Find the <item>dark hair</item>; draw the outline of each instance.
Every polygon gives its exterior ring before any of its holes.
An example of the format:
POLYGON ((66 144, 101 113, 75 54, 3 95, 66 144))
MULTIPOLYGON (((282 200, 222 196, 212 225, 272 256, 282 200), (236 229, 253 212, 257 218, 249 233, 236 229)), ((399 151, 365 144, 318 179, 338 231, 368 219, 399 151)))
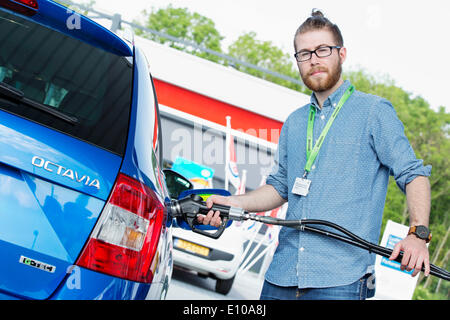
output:
POLYGON ((327 29, 332 33, 337 45, 343 47, 344 43, 342 35, 337 25, 333 23, 325 17, 321 11, 317 9, 313 9, 310 17, 303 22, 297 30, 295 34, 294 41, 294 47, 295 45, 295 39, 297 35, 305 33, 309 31, 314 30, 327 29))

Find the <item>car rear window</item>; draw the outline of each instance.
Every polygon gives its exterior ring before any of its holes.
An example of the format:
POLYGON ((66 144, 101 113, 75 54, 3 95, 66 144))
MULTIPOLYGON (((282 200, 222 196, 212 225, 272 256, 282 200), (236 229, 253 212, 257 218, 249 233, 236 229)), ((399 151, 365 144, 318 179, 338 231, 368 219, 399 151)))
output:
POLYGON ((128 59, 108 52, 33 22, 0 10, 0 81, 21 91, 26 98, 48 106, 53 109, 77 119, 77 123, 70 123, 53 115, 20 103, 9 103, 4 98, 0 99, 0 108, 4 110, 65 133, 120 155, 124 153, 127 135, 132 91, 132 66, 128 59))

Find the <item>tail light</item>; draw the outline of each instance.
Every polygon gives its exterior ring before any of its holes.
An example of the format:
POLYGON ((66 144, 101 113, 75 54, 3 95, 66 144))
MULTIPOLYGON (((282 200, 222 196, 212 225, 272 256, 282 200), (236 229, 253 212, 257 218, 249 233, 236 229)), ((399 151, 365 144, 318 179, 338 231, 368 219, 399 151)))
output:
POLYGON ((31 16, 37 13, 37 11, 39 8, 37 0, 0 0, 0 6, 1 6, 10 10, 27 16, 31 16))
POLYGON ((164 219, 164 207, 158 199, 155 193, 147 186, 123 174, 119 175, 108 202, 105 206, 89 240, 76 264, 86 268, 129 280, 148 283, 152 281, 157 257, 155 257, 159 238, 164 219))
POLYGON ((14 2, 17 2, 23 4, 23 5, 31 8, 36 10, 38 9, 38 5, 36 0, 14 0, 14 2))

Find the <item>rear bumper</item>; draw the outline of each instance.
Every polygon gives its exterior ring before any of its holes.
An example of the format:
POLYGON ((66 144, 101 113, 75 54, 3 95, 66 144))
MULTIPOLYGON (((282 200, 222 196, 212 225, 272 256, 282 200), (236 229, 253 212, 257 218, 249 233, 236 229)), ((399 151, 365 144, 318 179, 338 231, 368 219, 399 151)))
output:
MULTIPOLYGON (((129 300, 160 299, 163 293, 164 288, 163 283, 156 282, 149 284, 145 284, 122 279, 103 274, 76 266, 74 266, 70 274, 68 273, 61 284, 48 300, 129 300)), ((0 291, 0 300, 17 300, 22 298, 0 291)))
POLYGON ((129 300, 160 299, 163 286, 162 283, 155 282, 150 284, 145 284, 131 281, 114 277, 76 266, 74 266, 71 273, 67 275, 62 284, 50 298, 50 300, 129 300))

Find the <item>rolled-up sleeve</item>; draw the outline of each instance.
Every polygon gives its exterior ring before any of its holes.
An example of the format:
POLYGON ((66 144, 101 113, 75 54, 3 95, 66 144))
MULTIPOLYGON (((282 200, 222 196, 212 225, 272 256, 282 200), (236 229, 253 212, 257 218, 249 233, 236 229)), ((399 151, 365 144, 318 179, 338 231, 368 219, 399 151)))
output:
POLYGON ((266 184, 272 185, 283 199, 288 200, 287 170, 287 141, 288 121, 286 121, 282 127, 279 139, 277 150, 274 159, 274 164, 272 170, 270 174, 266 180, 266 184))
POLYGON ((430 176, 431 172, 431 165, 424 166, 423 160, 417 159, 413 149, 408 140, 404 132, 404 127, 397 115, 395 110, 390 102, 384 99, 381 99, 373 106, 369 122, 369 128, 371 136, 372 146, 376 153, 381 163, 389 169, 391 174, 394 178, 399 188, 405 193, 406 185, 418 176, 430 176))

